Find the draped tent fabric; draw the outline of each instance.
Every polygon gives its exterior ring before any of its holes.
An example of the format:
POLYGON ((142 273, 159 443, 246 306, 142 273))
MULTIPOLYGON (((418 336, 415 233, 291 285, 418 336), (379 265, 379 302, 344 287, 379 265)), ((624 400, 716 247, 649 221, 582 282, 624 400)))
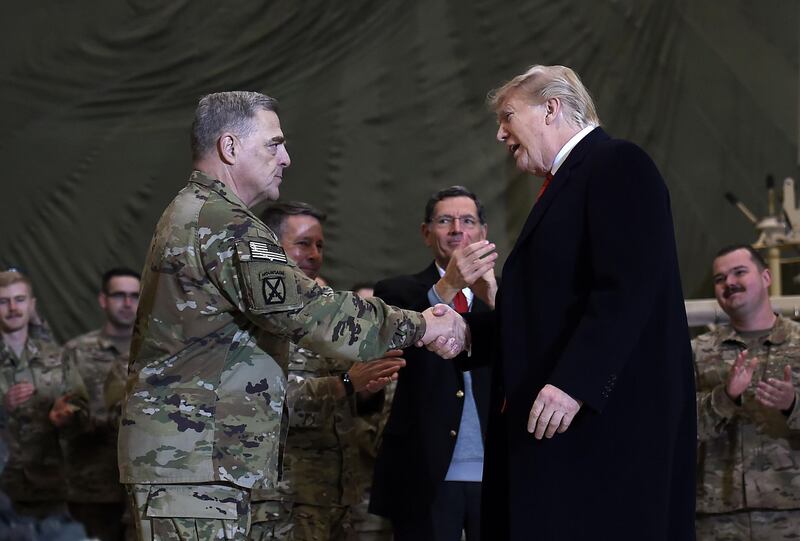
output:
POLYGON ((495 0, 402 2, 245 1, 45 1, 5 5, 1 26, 5 52, 0 59, 0 158, 6 169, 0 208, 0 263, 23 268, 32 276, 40 306, 62 340, 99 325, 96 296, 100 274, 113 265, 141 266, 155 223, 167 203, 186 182, 191 167, 187 136, 197 98, 209 92, 234 89, 258 90, 278 98, 292 164, 285 174, 281 198, 307 201, 328 212, 325 276, 337 287, 347 288, 357 280, 374 280, 420 268, 431 258, 418 235, 426 198, 438 188, 461 183, 476 191, 486 204, 490 236, 505 260, 542 181, 517 172, 503 147, 495 141, 496 122, 485 106, 486 92, 535 63, 571 65, 594 95, 603 124, 611 134, 638 142, 654 157, 670 187, 686 297, 709 296, 709 258, 723 243, 755 241, 755 231, 722 197, 731 190, 761 216, 767 211, 762 179, 767 173, 798 178, 798 72, 800 9, 798 1, 618 0, 507 3, 495 0))

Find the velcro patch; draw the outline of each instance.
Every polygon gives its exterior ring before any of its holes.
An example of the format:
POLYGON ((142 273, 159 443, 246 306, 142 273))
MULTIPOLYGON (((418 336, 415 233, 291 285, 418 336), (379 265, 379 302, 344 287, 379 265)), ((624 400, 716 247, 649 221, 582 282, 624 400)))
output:
POLYGON ((254 241, 249 241, 250 254, 252 259, 256 259, 274 261, 283 263, 287 263, 287 258, 283 249, 279 246, 271 243, 254 241))
POLYGON ((286 300, 286 288, 284 278, 279 276, 265 276, 262 280, 262 288, 265 304, 270 305, 283 304, 286 300))
POLYGON ((303 300, 299 295, 296 275, 302 275, 294 266, 281 247, 270 240, 262 237, 248 237, 236 239, 236 264, 245 303, 249 312, 253 314, 269 314, 293 310, 303 306, 303 300))

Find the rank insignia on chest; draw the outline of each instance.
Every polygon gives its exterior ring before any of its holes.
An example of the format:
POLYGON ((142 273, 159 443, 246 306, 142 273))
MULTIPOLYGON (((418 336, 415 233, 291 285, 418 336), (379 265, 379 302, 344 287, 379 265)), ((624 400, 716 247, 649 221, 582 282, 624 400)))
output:
POLYGON ((271 243, 254 241, 249 241, 250 254, 252 259, 268 260, 283 263, 287 263, 287 258, 283 249, 279 246, 271 243))

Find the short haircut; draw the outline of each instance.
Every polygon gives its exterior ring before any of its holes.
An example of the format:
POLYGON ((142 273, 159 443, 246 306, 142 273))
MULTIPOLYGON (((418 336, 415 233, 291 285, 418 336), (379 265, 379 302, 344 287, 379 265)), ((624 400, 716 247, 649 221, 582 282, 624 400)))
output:
POLYGON ((714 258, 714 260, 738 250, 745 250, 750 254, 750 258, 760 271, 767 269, 768 265, 761 254, 751 246, 746 244, 732 244, 724 247, 718 251, 714 258))
POLYGON ((277 100, 261 93, 246 91, 230 91, 205 95, 199 100, 192 126, 191 139, 191 147, 194 160, 198 160, 215 147, 219 138, 223 132, 229 131, 241 137, 247 137, 253 130, 253 119, 259 110, 277 112, 277 100))
POLYGON ((325 213, 308 203, 296 201, 273 203, 266 207, 261 216, 262 221, 280 238, 283 234, 283 227, 285 219, 290 216, 303 215, 310 216, 316 219, 321 223, 324 223, 327 217, 325 213))
POLYGON ((584 128, 590 125, 601 125, 592 97, 577 74, 570 68, 557 65, 553 66, 533 65, 525 73, 518 75, 498 88, 490 92, 487 97, 488 105, 493 112, 497 113, 504 103, 512 94, 516 94, 533 104, 538 104, 552 98, 560 98, 564 112, 564 117, 568 123, 576 127, 584 128))
POLYGON ((109 293, 108 287, 112 279, 116 277, 132 277, 140 281, 141 281, 141 277, 139 273, 127 267, 116 267, 106 271, 102 276, 101 285, 101 291, 104 293, 109 293))
POLYGON ((467 197, 473 200, 476 206, 479 221, 483 226, 486 222, 484 208, 482 203, 478 198, 475 193, 463 186, 455 185, 440 190, 431 195, 425 206, 424 223, 430 223, 433 218, 433 213, 437 203, 445 199, 455 197, 467 197))
POLYGON ((25 283, 28 287, 29 292, 33 297, 33 290, 32 283, 28 276, 17 270, 12 269, 6 271, 0 272, 0 287, 5 288, 17 283, 25 283))

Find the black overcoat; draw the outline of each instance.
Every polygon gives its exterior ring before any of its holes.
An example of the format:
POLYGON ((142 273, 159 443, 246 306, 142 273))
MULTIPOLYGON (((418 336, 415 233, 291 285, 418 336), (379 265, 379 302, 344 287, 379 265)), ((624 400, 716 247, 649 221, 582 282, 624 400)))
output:
POLYGON ((464 368, 481 359, 499 358, 492 391, 483 486, 483 538, 548 541, 623 540, 673 541, 694 540, 694 498, 696 421, 693 368, 667 188, 652 160, 634 143, 612 139, 597 127, 574 148, 530 214, 504 266, 496 313, 468 315, 473 336, 473 358, 458 357, 464 368), (584 403, 568 432, 538 442, 526 430, 527 419, 536 394, 549 382, 584 403))
MULTIPOLYGON (((370 504, 370 512, 388 517, 394 521, 413 520, 421 515, 432 503, 449 467, 456 441, 453 433, 459 430, 464 401, 464 374, 450 361, 444 360, 423 348, 410 348, 403 352, 408 364, 400 372, 390 415, 383 434, 374 472, 370 504)), ((378 282, 375 287, 375 295, 391 305, 421 311, 429 307, 428 290, 440 278, 434 263, 415 275, 399 276, 378 282)), ((472 388, 483 434, 487 426, 490 388, 490 367, 484 366, 472 370, 472 388)), ((471 310, 476 313, 488 312, 489 307, 475 296, 471 310)))

